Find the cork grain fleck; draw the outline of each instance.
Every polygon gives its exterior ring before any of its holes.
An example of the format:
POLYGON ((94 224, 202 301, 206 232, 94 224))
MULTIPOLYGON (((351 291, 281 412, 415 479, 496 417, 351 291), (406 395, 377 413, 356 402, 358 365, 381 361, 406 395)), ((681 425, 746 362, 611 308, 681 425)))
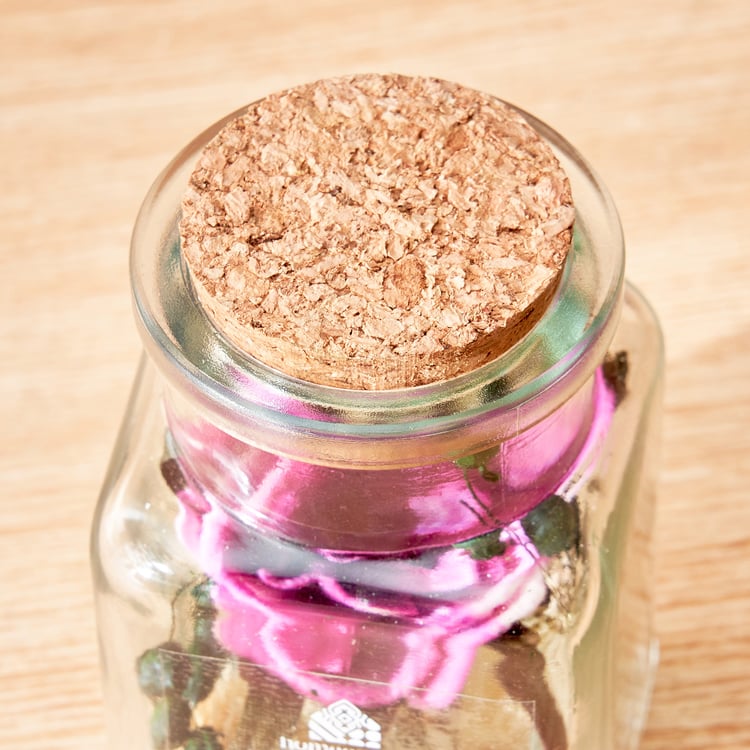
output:
POLYGON ((180 228, 183 255, 199 300, 216 327, 239 349, 286 373, 315 383, 360 389, 391 389, 438 381, 472 370, 499 355, 524 335, 540 317, 555 290, 570 244, 574 213, 569 182, 550 148, 519 114, 496 99, 458 85, 434 79, 387 75, 361 75, 315 82, 269 96, 226 125, 204 149, 184 195, 180 228))

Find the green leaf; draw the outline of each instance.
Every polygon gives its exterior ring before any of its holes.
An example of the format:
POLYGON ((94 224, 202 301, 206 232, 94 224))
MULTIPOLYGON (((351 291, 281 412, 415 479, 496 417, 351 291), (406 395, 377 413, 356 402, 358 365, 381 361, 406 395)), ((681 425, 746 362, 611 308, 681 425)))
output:
POLYGON ((560 496, 552 494, 548 497, 526 515, 521 521, 522 527, 539 552, 545 556, 553 556, 571 548, 578 546, 580 538, 580 524, 578 503, 574 500, 569 502, 560 496))
POLYGON ((193 599, 193 606, 197 616, 211 617, 216 614, 216 610, 211 593, 213 583, 209 578, 192 587, 190 592, 193 599))
POLYGON ((211 692, 220 674, 223 664, 222 660, 205 656, 197 655, 190 657, 190 674, 182 694, 183 699, 193 706, 205 699, 211 692))
POLYGON ((150 724, 152 740, 156 750, 165 750, 178 747, 183 744, 190 732, 191 711, 186 702, 174 696, 161 698, 155 705, 150 724))
POLYGON ((499 453, 499 446, 494 446, 490 448, 455 460, 456 465, 463 469, 470 469, 475 468, 483 471, 487 463, 499 453))
POLYGON ((177 642, 168 641, 143 653, 136 662, 137 677, 140 688, 148 697, 157 698, 172 693, 181 691, 187 683, 189 666, 185 661, 186 656, 181 646, 177 642))
POLYGON ((191 733, 184 745, 184 750, 223 750, 223 746, 220 740, 220 736, 213 728, 207 727, 201 727, 191 733))
POLYGON ((479 560, 487 560, 504 555, 508 545, 500 539, 500 532, 497 530, 463 542, 457 543, 452 546, 467 550, 472 559, 479 560))

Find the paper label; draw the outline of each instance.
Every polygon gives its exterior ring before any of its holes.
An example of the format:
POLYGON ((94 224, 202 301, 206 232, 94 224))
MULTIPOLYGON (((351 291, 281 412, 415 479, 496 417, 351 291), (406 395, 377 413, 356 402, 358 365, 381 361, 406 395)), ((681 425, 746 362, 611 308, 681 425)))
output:
POLYGON ((358 698, 373 695, 380 688, 384 695, 390 687, 386 684, 311 673, 300 673, 325 685, 325 698, 312 690, 306 695, 299 694, 282 679, 263 668, 243 660, 193 655, 161 649, 160 654, 164 672, 176 676, 170 691, 165 693, 183 713, 164 722, 169 747, 181 747, 189 737, 196 737, 201 728, 215 732, 223 750, 346 750, 357 748, 372 750, 532 750, 539 747, 535 727, 536 702, 510 699, 490 699, 458 694, 446 708, 430 708, 428 696, 419 689, 412 689, 406 697, 387 705, 366 705, 358 698), (180 690, 179 700, 175 700, 174 689, 180 690))

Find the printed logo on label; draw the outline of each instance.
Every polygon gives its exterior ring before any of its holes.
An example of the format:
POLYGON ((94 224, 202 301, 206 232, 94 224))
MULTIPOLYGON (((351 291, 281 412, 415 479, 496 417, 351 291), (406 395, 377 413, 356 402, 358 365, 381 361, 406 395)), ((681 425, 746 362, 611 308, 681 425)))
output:
POLYGON ((350 748, 366 748, 372 750, 381 750, 382 733, 380 725, 348 700, 339 700, 312 714, 308 723, 309 742, 301 742, 284 737, 280 738, 280 749, 289 750, 339 750, 343 747, 350 748))
POLYGON ((340 700, 316 712, 311 717, 308 725, 310 739, 336 743, 352 747, 371 748, 375 750, 381 750, 381 729, 380 725, 347 700, 340 700))

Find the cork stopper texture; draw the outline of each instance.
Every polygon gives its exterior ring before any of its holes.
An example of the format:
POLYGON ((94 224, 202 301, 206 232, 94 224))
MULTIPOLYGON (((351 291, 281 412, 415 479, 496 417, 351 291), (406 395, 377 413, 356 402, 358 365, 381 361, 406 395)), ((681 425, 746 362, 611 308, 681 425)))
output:
POLYGON ((571 242, 574 213, 569 183, 550 147, 521 116, 502 102, 474 90, 441 80, 393 75, 361 75, 313 82, 267 97, 227 124, 203 150, 184 195, 180 228, 182 251, 198 300, 217 329, 238 349, 285 373, 313 383, 354 389, 385 390, 437 382, 475 369, 505 352, 534 326, 554 295, 571 242))

